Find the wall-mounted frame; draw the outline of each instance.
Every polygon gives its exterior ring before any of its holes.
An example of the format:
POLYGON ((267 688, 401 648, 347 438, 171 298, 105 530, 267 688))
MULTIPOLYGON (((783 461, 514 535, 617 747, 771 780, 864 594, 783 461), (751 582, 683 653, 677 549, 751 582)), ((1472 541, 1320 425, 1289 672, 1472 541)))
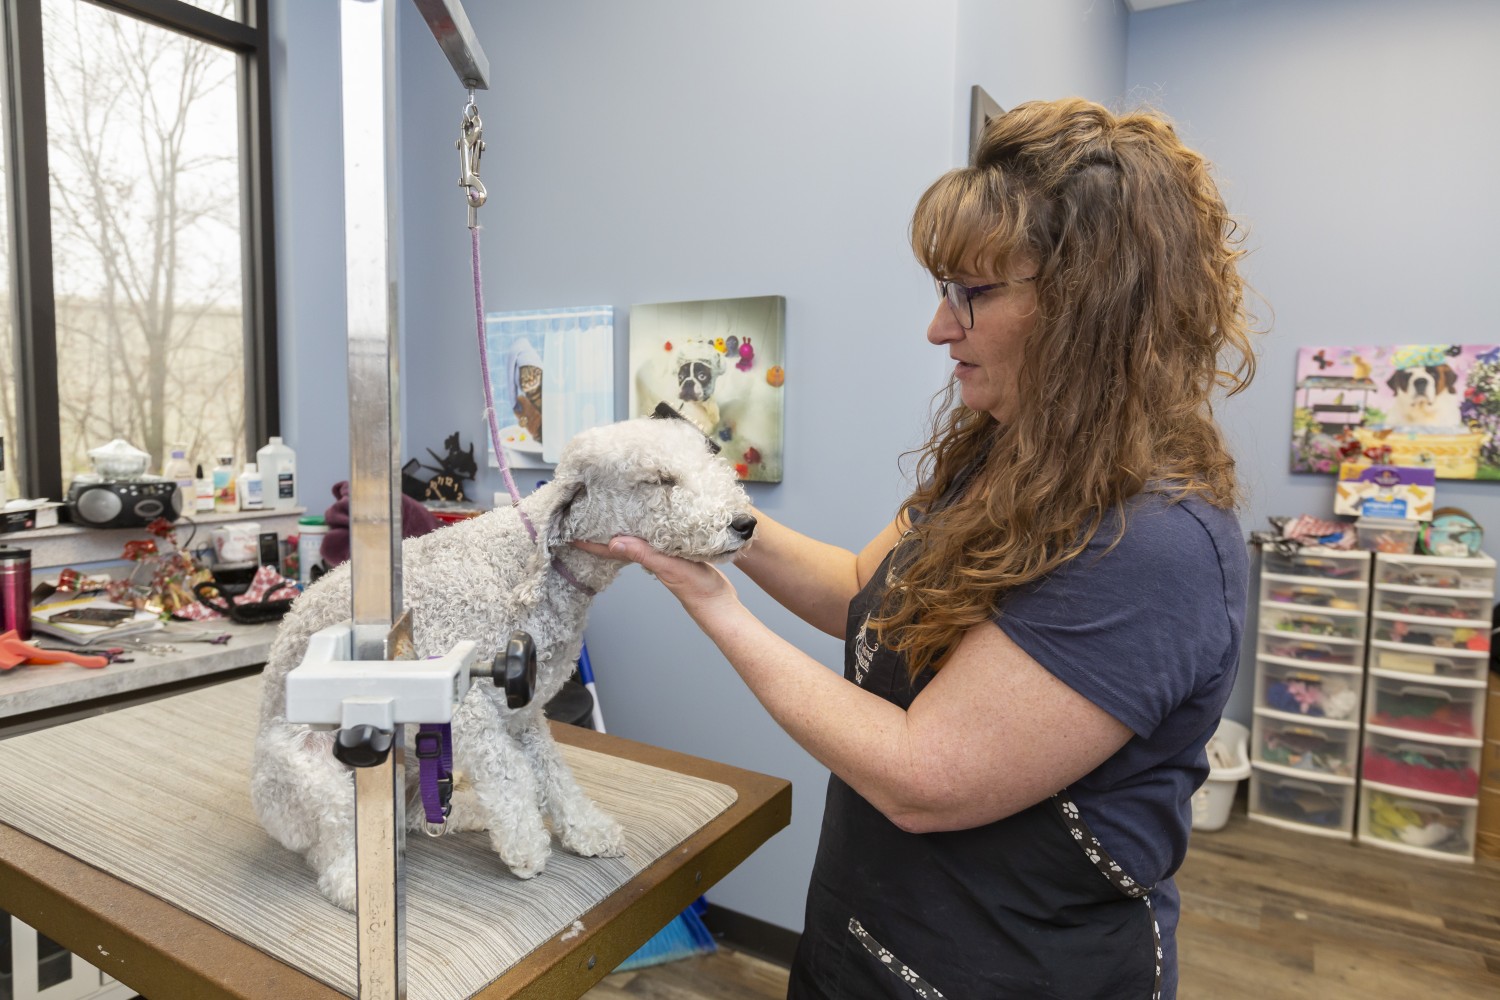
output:
POLYGON ((980 137, 989 120, 1004 113, 1004 109, 978 85, 971 87, 971 103, 969 149, 969 161, 972 165, 979 144, 980 137))

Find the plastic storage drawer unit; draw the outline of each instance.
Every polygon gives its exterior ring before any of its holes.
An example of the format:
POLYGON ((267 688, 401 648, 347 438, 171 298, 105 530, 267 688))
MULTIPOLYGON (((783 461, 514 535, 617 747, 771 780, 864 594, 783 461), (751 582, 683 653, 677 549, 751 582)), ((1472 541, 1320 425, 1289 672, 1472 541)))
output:
POLYGON ((1355 797, 1354 783, 1333 783, 1306 777, 1296 777, 1258 770, 1253 772, 1249 810, 1250 819, 1307 832, 1348 839, 1353 828, 1355 797))
POLYGON ((1290 776, 1307 774, 1320 779, 1332 778, 1352 781, 1355 771, 1359 734, 1358 726, 1351 724, 1342 725, 1274 716, 1264 709, 1256 709, 1252 739, 1252 762, 1265 770, 1290 776))
POLYGON ((1477 803, 1472 804, 1446 801, 1416 793, 1404 794, 1366 786, 1362 797, 1356 837, 1361 842, 1418 855, 1446 860, 1471 861, 1474 855, 1477 803))
POLYGON ((1440 685, 1372 674, 1370 678, 1366 722, 1371 731, 1408 733, 1441 741, 1448 740, 1474 740, 1479 738, 1485 690, 1477 686, 1440 685))
POLYGON ((1363 753, 1361 777, 1367 783, 1468 800, 1476 799, 1479 788, 1479 764, 1482 748, 1476 740, 1473 746, 1446 745, 1371 732, 1367 737, 1363 753))
POLYGON ((1258 638, 1257 656, 1263 661, 1290 666, 1326 666, 1358 668, 1365 656, 1362 642, 1329 638, 1314 638, 1284 633, 1271 633, 1261 632, 1258 638))

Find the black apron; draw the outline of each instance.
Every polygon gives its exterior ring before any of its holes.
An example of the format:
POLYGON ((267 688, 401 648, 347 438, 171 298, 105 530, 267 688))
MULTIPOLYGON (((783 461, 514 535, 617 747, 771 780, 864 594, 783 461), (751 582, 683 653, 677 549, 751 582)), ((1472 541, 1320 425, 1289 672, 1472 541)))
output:
MULTIPOLYGON (((1065 792, 998 822, 969 830, 922 834, 901 831, 839 778, 831 775, 802 934, 791 971, 788 1000, 871 1000, 1033 998, 1146 1000, 1160 995, 1161 944, 1145 886, 1135 884, 1109 859, 1065 792)), ((905 709, 933 676, 929 673, 909 683, 904 658, 882 648, 866 621, 879 607, 893 555, 889 556, 851 603, 847 628, 845 678, 905 709)))

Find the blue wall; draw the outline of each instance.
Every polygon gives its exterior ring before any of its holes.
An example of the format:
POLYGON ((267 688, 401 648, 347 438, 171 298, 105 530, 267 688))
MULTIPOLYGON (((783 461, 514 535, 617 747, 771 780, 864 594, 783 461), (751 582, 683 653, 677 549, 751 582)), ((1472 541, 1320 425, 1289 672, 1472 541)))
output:
MULTIPOLYGON (((1255 384, 1220 409, 1247 485, 1246 530, 1267 528, 1269 515, 1332 515, 1332 478, 1288 472, 1296 353, 1304 345, 1500 342, 1493 304, 1481 290, 1494 287, 1493 234, 1500 225, 1494 166, 1500 156, 1495 96, 1500 93, 1500 6, 1489 0, 1318 0, 1198 0, 1130 16, 1127 73, 1130 99, 1151 101, 1175 118, 1185 139, 1215 162, 1229 206, 1250 228, 1245 272, 1263 300, 1260 309, 1271 330, 1261 341, 1261 364, 1255 384)), ((1500 533, 1500 484, 1439 480, 1438 503, 1461 507, 1500 533)), ((1245 723, 1250 718, 1250 669, 1247 662, 1227 714, 1245 723)))

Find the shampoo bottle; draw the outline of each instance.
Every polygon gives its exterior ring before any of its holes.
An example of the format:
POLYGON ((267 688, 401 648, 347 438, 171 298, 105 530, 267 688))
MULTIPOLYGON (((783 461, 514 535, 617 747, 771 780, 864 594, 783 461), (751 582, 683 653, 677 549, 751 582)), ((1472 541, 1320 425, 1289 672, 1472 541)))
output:
POLYGON ((193 509, 196 513, 212 513, 215 509, 215 494, 212 479, 204 475, 203 464, 199 463, 196 468, 195 491, 195 503, 193 509))
POLYGON ((233 466, 234 455, 219 457, 219 464, 213 469, 212 478, 214 497, 214 510, 218 513, 231 513, 239 510, 233 466))
POLYGON ((297 503, 296 462, 294 451, 278 436, 272 436, 267 445, 259 449, 256 456, 258 467, 264 483, 264 507, 276 509, 294 507, 297 503))
POLYGON ((186 446, 173 446, 168 461, 163 465, 162 476, 175 482, 178 488, 178 509, 180 513, 190 513, 194 506, 196 487, 192 467, 186 458, 186 446))
POLYGON ((241 510, 258 510, 263 508, 264 504, 263 481, 256 464, 246 462, 236 484, 236 488, 241 510))

